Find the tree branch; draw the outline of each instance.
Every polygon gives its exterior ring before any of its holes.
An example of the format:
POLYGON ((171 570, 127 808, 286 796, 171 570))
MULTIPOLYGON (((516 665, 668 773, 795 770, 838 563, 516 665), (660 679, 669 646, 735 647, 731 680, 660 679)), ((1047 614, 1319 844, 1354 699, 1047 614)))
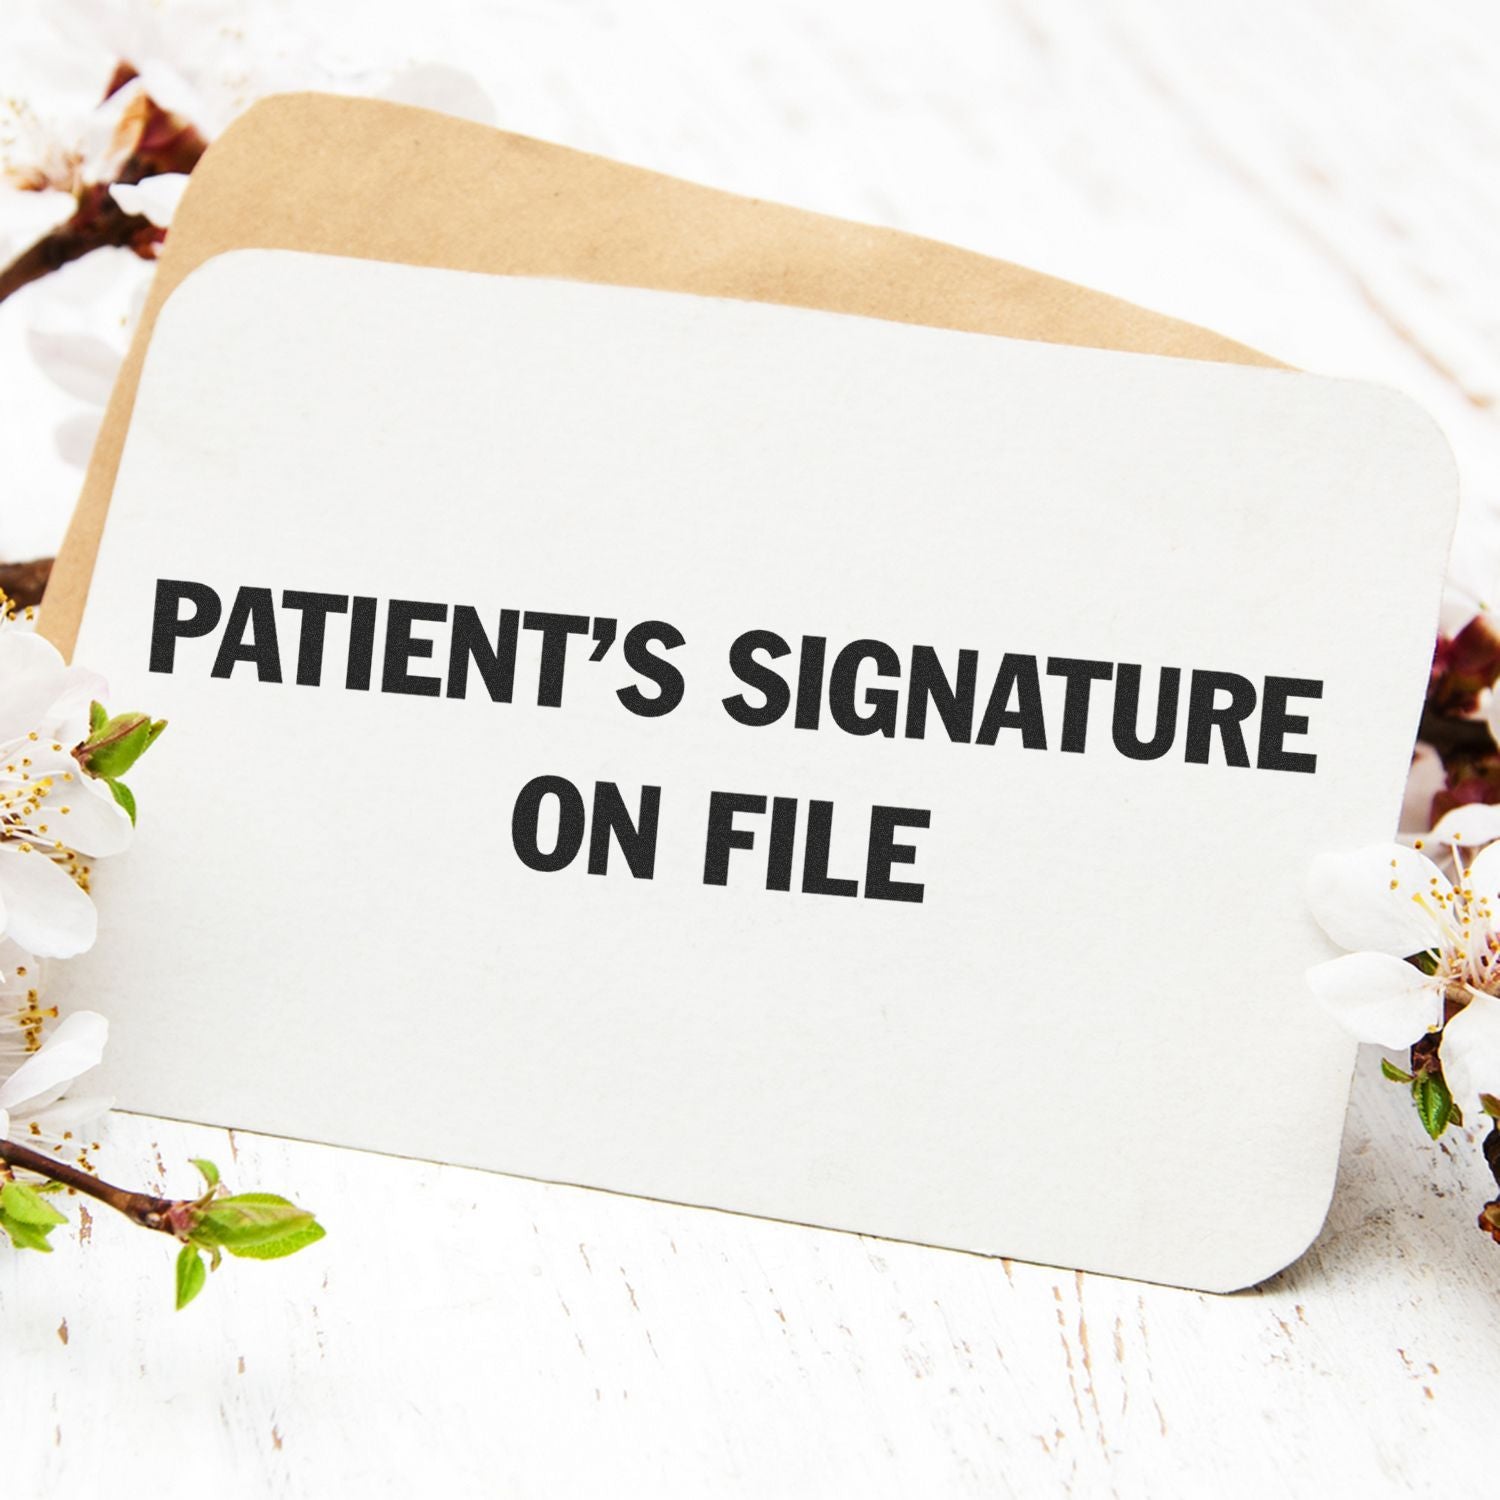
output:
POLYGON ((0 563, 0 590, 19 608, 39 605, 52 569, 53 559, 43 558, 21 563, 0 563))
POLYGON ((104 1203, 141 1227, 175 1235, 180 1229, 181 1210, 189 1203, 127 1190, 102 1181, 72 1164, 56 1160, 43 1153, 8 1140, 0 1139, 0 1163, 47 1178, 104 1203))
POLYGON ((1495 753, 1496 746, 1487 724, 1482 720, 1461 719, 1439 713, 1428 707, 1424 711, 1417 738, 1433 746, 1445 763, 1451 758, 1462 757, 1480 758, 1495 753))

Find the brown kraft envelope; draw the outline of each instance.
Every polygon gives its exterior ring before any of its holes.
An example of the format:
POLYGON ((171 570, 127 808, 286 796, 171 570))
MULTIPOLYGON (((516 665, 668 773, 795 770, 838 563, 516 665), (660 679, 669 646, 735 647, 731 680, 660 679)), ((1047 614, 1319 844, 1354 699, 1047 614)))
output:
POLYGON ((1269 366, 1279 363, 1220 335, 1045 274, 923 238, 747 198, 424 110, 372 100, 298 93, 264 100, 238 119, 202 158, 179 208, 142 317, 112 394, 77 507, 47 589, 39 628, 69 657, 76 638, 147 346, 162 303, 191 271, 212 256, 242 247, 286 249, 488 273, 565 278, 809 307, 949 329, 1122 351, 1269 366))

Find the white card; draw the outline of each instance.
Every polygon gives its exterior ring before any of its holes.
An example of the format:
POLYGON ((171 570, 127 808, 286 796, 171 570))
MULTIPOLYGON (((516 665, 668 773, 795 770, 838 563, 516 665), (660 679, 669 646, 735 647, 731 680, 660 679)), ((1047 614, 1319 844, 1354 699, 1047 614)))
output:
POLYGON ((1310 858, 1392 833, 1428 667, 1456 482, 1442 437, 1404 397, 1357 382, 1011 341, 747 303, 258 251, 212 261, 170 298, 149 352, 77 650, 128 706, 170 718, 171 730, 132 776, 142 815, 135 847, 96 874, 102 931, 92 955, 62 967, 69 1004, 98 1003, 115 1021, 107 1079, 124 1107, 815 1224, 1215 1289, 1251 1284, 1295 1258, 1320 1227, 1332 1188, 1353 1049, 1305 993, 1303 969, 1329 954, 1301 896, 1310 858), (1153 739, 1163 667, 1181 674, 1163 753, 1139 759, 1118 749, 1116 709, 1138 686, 1138 739, 1153 739))

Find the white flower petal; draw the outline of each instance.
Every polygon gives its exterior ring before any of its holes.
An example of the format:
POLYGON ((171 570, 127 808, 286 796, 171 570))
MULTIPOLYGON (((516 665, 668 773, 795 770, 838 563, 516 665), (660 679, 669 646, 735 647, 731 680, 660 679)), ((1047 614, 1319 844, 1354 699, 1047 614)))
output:
POLYGON ((62 680, 59 694, 49 707, 43 722, 36 727, 62 744, 69 751, 88 735, 89 729, 89 715, 92 701, 107 701, 109 694, 107 682, 100 674, 78 666, 68 666, 62 680))
POLYGON ((42 723, 66 686, 65 667, 63 659, 52 644, 29 629, 11 629, 0 632, 0 744, 18 740, 35 730, 42 723))
POLYGON ((107 339, 123 359, 128 340, 123 320, 139 286, 153 277, 152 264, 125 247, 103 247, 75 260, 48 276, 43 283, 48 295, 32 309, 32 324, 39 332, 85 334, 107 339))
POLYGON ((410 66, 395 75, 378 97, 394 102, 426 108, 491 126, 497 122, 494 104, 483 87, 473 75, 445 64, 428 63, 410 66))
POLYGON ((112 199, 128 214, 145 216, 157 228, 168 228, 189 181, 187 173, 161 173, 141 180, 134 184, 116 183, 109 188, 112 199))
POLYGON ((33 1055, 0 1086, 0 1109, 15 1112, 31 1101, 37 1100, 67 1085, 100 1063, 108 1036, 108 1022, 101 1014, 81 1010, 66 1017, 33 1055))
POLYGON ((1472 913, 1478 907, 1478 915, 1487 916, 1492 923, 1496 911, 1500 906, 1500 844, 1489 844, 1475 855, 1472 861, 1464 866, 1461 888, 1470 895, 1469 906, 1472 913), (1489 912, 1481 910, 1487 900, 1489 912))
POLYGON ((53 446, 59 458, 70 467, 82 470, 87 468, 102 425, 103 408, 89 407, 77 411, 60 421, 53 430, 53 446))
POLYGON ((1480 1092, 1500 1097, 1500 999, 1479 992, 1445 1027, 1439 1051, 1444 1077, 1455 1100, 1464 1111, 1476 1108, 1480 1092))
POLYGON ((81 143, 83 153, 82 176, 87 183, 108 182, 118 173, 128 159, 139 137, 141 117, 132 107, 145 91, 137 78, 125 85, 96 107, 87 117, 84 123, 81 143))
POLYGON ((93 335, 84 333, 49 332, 38 328, 27 329, 26 340, 32 356, 43 372, 62 390, 91 406, 103 408, 108 401, 122 358, 122 350, 93 335))
MULTIPOLYGON (((17 1127, 28 1126, 34 1122, 40 1123, 40 1118, 58 1104, 73 1082, 72 1077, 64 1077, 49 1088, 13 1105, 17 1118, 17 1127)), ((32 1058, 41 1055, 37 1052, 32 1058)))
POLYGON ((29 246, 71 218, 78 208, 77 201, 71 193, 55 188, 41 188, 36 190, 4 193, 0 198, 0 259, 7 263, 29 246))
POLYGON ((0 787, 14 790, 31 781, 40 781, 50 778, 55 785, 62 775, 70 774, 77 778, 82 770, 70 752, 61 748, 61 741, 51 737, 43 738, 39 733, 34 740, 29 735, 10 741, 0 741, 0 787))
MULTIPOLYGON (((38 987, 39 965, 35 956, 8 937, 0 937, 0 1020, 8 1003, 11 1007, 23 1001, 30 990, 38 987)), ((3 911, 0 911, 0 931, 3 931, 3 911)))
POLYGON ((91 1130, 113 1107, 114 1100, 112 1095, 94 1094, 78 1096, 69 1095, 41 1108, 26 1109, 24 1123, 29 1127, 33 1120, 40 1127, 41 1136, 60 1139, 71 1133, 76 1136, 91 1130))
POLYGON ((1468 848, 1476 848, 1500 839, 1500 805, 1476 804, 1459 806, 1444 815, 1426 838, 1432 842, 1446 846, 1456 844, 1468 848))
POLYGON ((1347 954, 1314 966, 1307 971, 1307 982, 1324 1008, 1360 1041, 1392 1048, 1407 1048, 1442 1021, 1442 990, 1439 982, 1400 959, 1382 953, 1360 952, 1347 954))
POLYGON ((1403 834, 1414 834, 1424 839, 1429 837, 1433 799, 1446 785, 1446 775, 1441 759, 1430 745, 1419 742, 1415 747, 1404 796, 1399 826, 1403 834))
POLYGON ((1311 864, 1306 881, 1306 895, 1316 919, 1331 939, 1348 950, 1377 952, 1403 958, 1439 945, 1440 933, 1437 916, 1453 891, 1442 872, 1423 854, 1397 844, 1379 844, 1350 853, 1321 855, 1311 864))
POLYGON ((129 845, 134 830, 129 817, 101 780, 81 776, 74 788, 57 788, 37 817, 38 825, 45 823, 48 837, 72 849, 93 857, 104 857, 121 852, 129 845))
POLYGON ((92 947, 97 931, 97 915, 91 899, 57 864, 37 849, 28 853, 7 845, 0 845, 0 906, 5 918, 4 934, 36 954, 48 957, 72 957, 92 947))

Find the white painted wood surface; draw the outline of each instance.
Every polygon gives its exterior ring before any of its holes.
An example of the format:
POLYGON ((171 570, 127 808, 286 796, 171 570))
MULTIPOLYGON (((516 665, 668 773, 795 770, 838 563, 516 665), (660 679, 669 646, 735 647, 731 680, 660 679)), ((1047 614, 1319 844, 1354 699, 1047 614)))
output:
MULTIPOLYGON (((1426 1145, 1406 1101, 1366 1060, 1354 1094, 1337 1197, 1325 1232, 1303 1261, 1256 1292, 1217 1298, 215 1130, 118 1116, 99 1161, 108 1176, 188 1192, 191 1154, 217 1156, 234 1185, 289 1188, 321 1212, 331 1238, 292 1262, 228 1266, 190 1313, 170 1313, 170 1246, 92 1212, 47 1259, 0 1254, 0 1370, 7 1396, 5 1500, 90 1495, 574 1495, 1321 1495, 1455 1492, 1487 1472, 1500 1374, 1500 1251, 1471 1228, 1487 1179, 1473 1138, 1426 1145), (426 1225, 419 1237, 385 1232, 377 1206, 390 1195, 426 1225)), ((1403 386, 1440 418, 1458 453, 1474 530, 1495 493, 1500 375, 1500 23, 1486 5, 1273 0, 1242 8, 1163 0, 1113 7, 1063 3, 881 5, 524 3, 341 7, 322 0, 317 19, 348 51, 448 59, 480 74, 505 125, 744 191, 911 228, 1050 269, 1220 328, 1306 367, 1403 386)), ((1109 1121, 1099 1121, 1101 1174, 1108 1171, 1109 1121)), ((278 24, 270 3, 246 25, 278 24)))

